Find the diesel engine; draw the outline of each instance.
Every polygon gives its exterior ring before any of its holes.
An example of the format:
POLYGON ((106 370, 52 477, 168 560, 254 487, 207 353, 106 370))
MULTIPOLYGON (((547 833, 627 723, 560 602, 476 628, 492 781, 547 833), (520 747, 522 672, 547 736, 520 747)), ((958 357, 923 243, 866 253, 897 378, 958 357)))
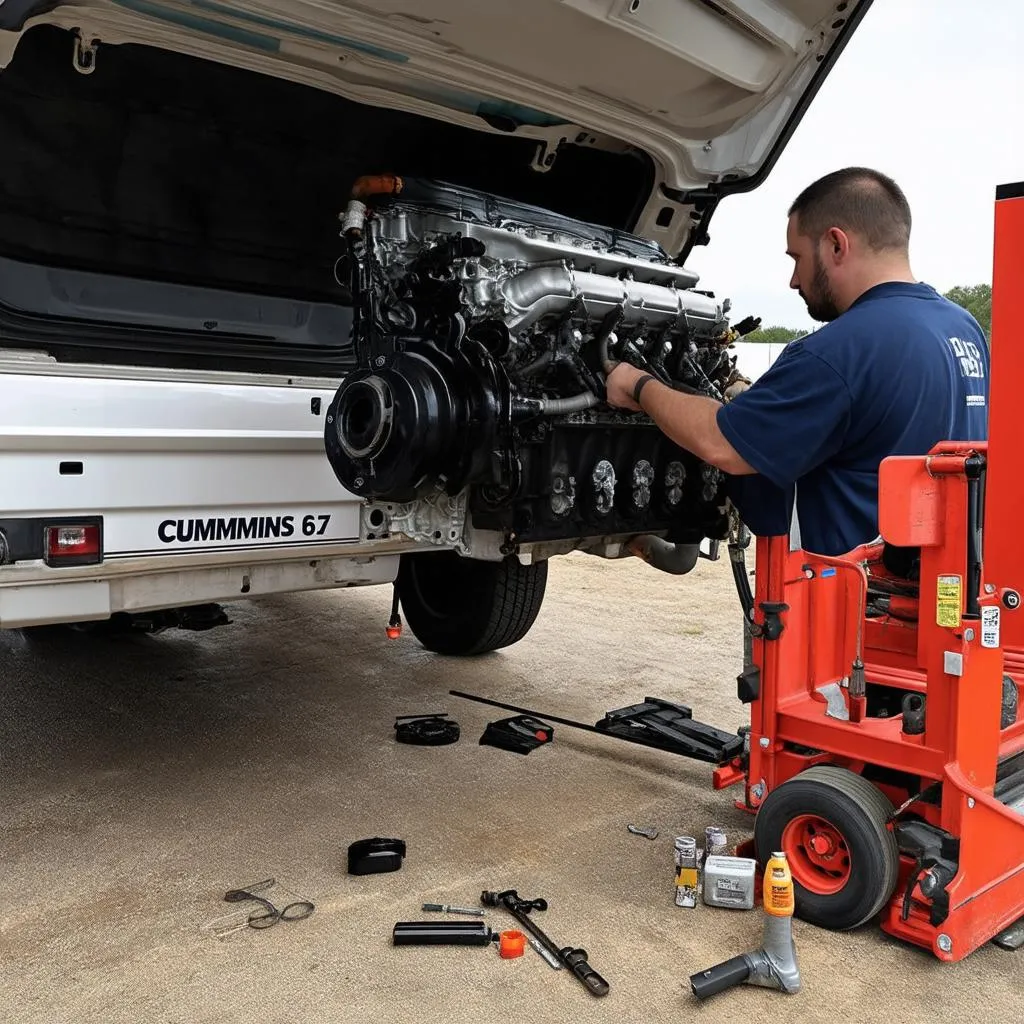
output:
POLYGON ((421 507, 444 510, 443 523, 428 539, 453 546, 467 532, 500 536, 502 554, 550 542, 651 538, 689 546, 727 536, 728 520, 722 473, 670 442, 644 414, 614 409, 605 402, 604 379, 616 360, 628 360, 674 388, 720 400, 737 375, 726 304, 696 289, 697 275, 670 262, 659 247, 643 239, 445 184, 384 176, 358 180, 342 219, 345 248, 336 265, 337 280, 351 295, 356 368, 346 376, 327 412, 324 443, 333 471, 344 488, 368 499, 369 527, 384 537, 402 522, 427 522, 409 511, 421 507))

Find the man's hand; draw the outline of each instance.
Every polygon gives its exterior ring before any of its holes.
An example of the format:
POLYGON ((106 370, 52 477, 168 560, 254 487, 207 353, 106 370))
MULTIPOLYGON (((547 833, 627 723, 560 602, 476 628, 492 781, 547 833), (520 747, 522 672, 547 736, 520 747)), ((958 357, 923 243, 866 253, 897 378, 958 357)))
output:
POLYGON ((607 401, 611 405, 633 411, 641 411, 640 407, 632 398, 633 390, 638 379, 644 375, 644 371, 640 370, 625 362, 619 362, 606 379, 607 401))
MULTIPOLYGON (((688 395, 661 384, 655 379, 645 385, 642 394, 644 404, 643 409, 673 442, 727 473, 738 475, 751 474, 755 472, 735 450, 722 433, 717 423, 717 413, 723 406, 718 400, 698 395, 688 395)), ((626 363, 619 363, 608 376, 606 382, 607 399, 610 405, 629 410, 641 410, 632 397, 636 382, 646 373, 626 363)))
POLYGON ((743 378, 738 378, 725 389, 724 396, 726 402, 730 402, 739 395, 748 390, 751 386, 751 382, 743 378))

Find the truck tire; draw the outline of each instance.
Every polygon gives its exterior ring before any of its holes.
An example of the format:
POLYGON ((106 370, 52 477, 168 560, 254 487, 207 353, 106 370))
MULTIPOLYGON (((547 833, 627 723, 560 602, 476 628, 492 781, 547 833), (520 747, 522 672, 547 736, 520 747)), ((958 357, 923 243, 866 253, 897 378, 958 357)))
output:
POLYGON ((449 551, 402 555, 396 584, 402 609, 409 628, 423 646, 433 652, 446 655, 477 655, 504 648, 521 640, 534 624, 544 597, 548 568, 546 560, 523 566, 515 557, 493 562, 470 559, 449 551))
POLYGON ((794 882, 796 916, 809 923, 836 932, 856 928, 880 912, 892 895, 898 880, 899 854, 894 834, 887 825, 894 806, 876 787, 858 775, 837 766, 817 765, 802 771, 770 792, 760 807, 755 818, 754 839, 757 858, 762 864, 777 850, 786 854, 794 882))

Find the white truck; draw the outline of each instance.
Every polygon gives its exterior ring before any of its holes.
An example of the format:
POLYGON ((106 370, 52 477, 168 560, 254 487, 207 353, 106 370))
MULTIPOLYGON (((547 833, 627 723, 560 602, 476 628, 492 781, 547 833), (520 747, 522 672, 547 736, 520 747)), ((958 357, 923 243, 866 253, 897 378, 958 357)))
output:
POLYGON ((702 543, 725 539, 733 525, 722 474, 671 444, 643 415, 616 411, 603 402, 603 378, 613 359, 628 358, 672 386, 721 399, 736 376, 727 303, 702 290, 684 262, 723 196, 755 187, 764 177, 868 5, 864 2, 702 3, 679 0, 520 0, 520 4, 320 0, 4 0, 0 19, 0 629, 95 621, 145 629, 216 626, 223 602, 304 590, 395 582, 411 630, 431 650, 467 655, 520 640, 540 609, 549 557, 578 549, 613 558, 632 552, 675 574, 692 569, 702 543))

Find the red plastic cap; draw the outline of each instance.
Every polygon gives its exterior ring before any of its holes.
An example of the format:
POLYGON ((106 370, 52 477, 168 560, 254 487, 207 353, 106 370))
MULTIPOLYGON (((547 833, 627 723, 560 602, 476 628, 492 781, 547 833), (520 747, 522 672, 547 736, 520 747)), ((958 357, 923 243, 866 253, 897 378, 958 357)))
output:
POLYGON ((521 931, 515 930, 507 930, 500 933, 499 940, 499 953, 502 958, 514 958, 522 956, 524 954, 526 943, 525 935, 521 931))
POLYGON ((386 634, 388 639, 395 640, 401 637, 402 631, 401 625, 394 626, 390 625, 386 627, 386 634))

